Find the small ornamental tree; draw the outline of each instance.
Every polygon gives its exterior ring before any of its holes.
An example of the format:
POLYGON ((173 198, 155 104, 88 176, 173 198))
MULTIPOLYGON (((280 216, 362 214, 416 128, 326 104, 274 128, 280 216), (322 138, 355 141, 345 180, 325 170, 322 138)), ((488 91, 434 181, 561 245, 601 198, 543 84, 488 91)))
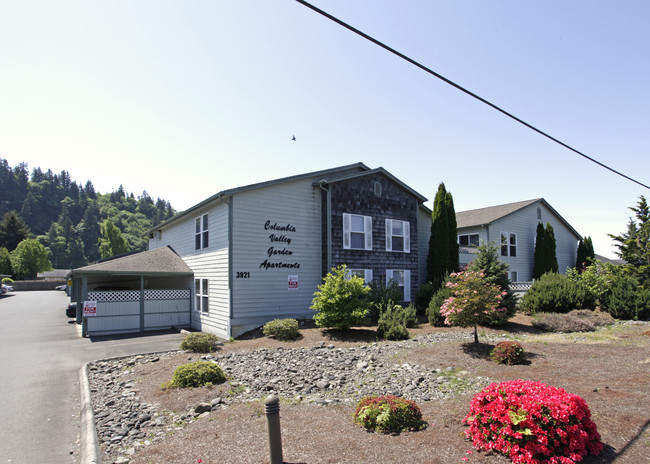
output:
POLYGON ((501 306, 505 291, 501 290, 499 286, 486 280, 483 272, 467 271, 451 274, 446 286, 452 290, 452 296, 445 301, 440 309, 440 313, 445 319, 445 324, 463 327, 474 326, 474 342, 478 344, 478 335, 477 328, 478 324, 488 324, 493 318, 493 313, 505 310, 501 306))
POLYGON ((479 272, 483 272, 485 279, 489 282, 498 285, 501 290, 506 292, 502 299, 500 307, 504 310, 492 313, 488 322, 489 325, 500 325, 504 324, 516 314, 517 298, 510 289, 510 282, 508 274, 509 266, 499 259, 498 250, 496 244, 492 242, 485 242, 478 245, 476 258, 468 265, 468 270, 479 272))
POLYGON ((366 296, 371 289, 364 284, 364 280, 356 276, 351 275, 344 264, 334 269, 324 277, 323 282, 314 294, 311 309, 317 312, 313 317, 317 326, 325 328, 334 328, 347 331, 352 325, 359 325, 364 323, 370 304, 366 296))

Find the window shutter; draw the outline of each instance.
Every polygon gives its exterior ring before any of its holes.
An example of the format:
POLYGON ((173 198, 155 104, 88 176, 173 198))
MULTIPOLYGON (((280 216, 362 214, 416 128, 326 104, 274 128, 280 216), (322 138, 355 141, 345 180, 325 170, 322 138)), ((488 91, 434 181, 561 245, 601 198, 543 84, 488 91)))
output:
POLYGON ((407 303, 411 301, 411 287, 410 270, 404 270, 404 299, 407 303))
POLYGON ((386 251, 392 251, 392 220, 390 219, 385 219, 385 247, 386 251))
POLYGON ((373 274, 371 269, 366 269, 365 272, 365 277, 364 275, 365 283, 369 286, 373 279, 372 273, 373 274))
POLYGON ((393 270, 386 270, 386 285, 388 286, 390 283, 393 277, 393 270))
POLYGON ((372 250, 372 217, 368 216, 364 216, 364 221, 365 243, 365 250, 372 250))
POLYGON ((406 253, 410 253, 410 226, 409 222, 405 221, 403 224, 404 228, 404 252, 406 253))
POLYGON ((343 213, 343 249, 350 249, 351 241, 351 236, 350 232, 351 226, 351 218, 350 214, 343 213))

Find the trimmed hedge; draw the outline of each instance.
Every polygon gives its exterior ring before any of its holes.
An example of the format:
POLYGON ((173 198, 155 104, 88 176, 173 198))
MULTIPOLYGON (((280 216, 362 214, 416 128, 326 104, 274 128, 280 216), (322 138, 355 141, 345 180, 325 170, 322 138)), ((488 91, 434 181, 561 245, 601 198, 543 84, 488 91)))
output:
POLYGON ((298 328, 298 321, 295 319, 286 318, 288 319, 276 319, 269 322, 264 325, 262 331, 265 336, 273 337, 281 341, 291 341, 295 340, 300 336, 298 328))
POLYGON ((383 433, 399 433, 403 431, 416 431, 425 429, 429 424, 423 420, 421 411, 419 407, 415 402, 391 395, 384 395, 382 396, 371 396, 363 398, 358 404, 355 412, 353 416, 353 421, 370 431, 375 431, 383 433))
POLYGON ((214 334, 198 332, 188 334, 181 343, 180 349, 183 350, 200 353, 209 353, 217 351, 222 344, 219 338, 214 334))
POLYGON ((497 344, 490 354, 491 359, 497 363, 510 365, 523 364, 526 360, 526 354, 524 349, 520 343, 515 341, 504 341, 497 344))
POLYGON ((207 385, 211 385, 224 382, 226 377, 221 368, 216 363, 209 361, 197 361, 195 362, 182 365, 176 368, 170 382, 163 383, 162 388, 177 388, 198 387, 207 385))

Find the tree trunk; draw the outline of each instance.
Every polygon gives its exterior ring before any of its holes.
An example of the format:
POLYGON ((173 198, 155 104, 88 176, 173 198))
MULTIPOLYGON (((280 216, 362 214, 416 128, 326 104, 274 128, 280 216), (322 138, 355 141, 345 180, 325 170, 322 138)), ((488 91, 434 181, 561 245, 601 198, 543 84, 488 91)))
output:
POLYGON ((474 343, 478 344, 479 343, 477 329, 477 324, 475 324, 474 327, 474 343))

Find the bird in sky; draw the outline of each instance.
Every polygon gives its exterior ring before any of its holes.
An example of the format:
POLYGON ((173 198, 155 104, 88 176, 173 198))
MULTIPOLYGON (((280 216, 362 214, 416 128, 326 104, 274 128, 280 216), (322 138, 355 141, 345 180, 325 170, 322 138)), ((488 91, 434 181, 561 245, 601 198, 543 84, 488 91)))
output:
POLYGON ((291 140, 294 141, 296 141, 297 140, 295 136, 296 135, 293 135, 291 140))

